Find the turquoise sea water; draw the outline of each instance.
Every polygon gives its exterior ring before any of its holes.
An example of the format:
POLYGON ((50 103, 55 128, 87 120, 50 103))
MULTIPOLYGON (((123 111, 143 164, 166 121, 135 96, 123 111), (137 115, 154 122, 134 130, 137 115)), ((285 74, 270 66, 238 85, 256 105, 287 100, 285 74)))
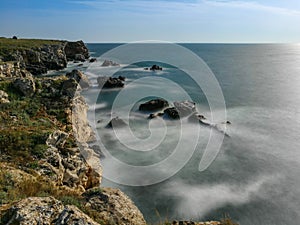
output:
MULTIPOLYGON (((226 213, 242 225, 300 224, 300 103, 300 45, 232 44, 181 44, 202 58, 216 76, 224 95, 228 119, 233 123, 226 128, 230 137, 224 138, 219 154, 206 171, 198 171, 199 162, 211 132, 209 128, 201 128, 200 139, 193 156, 181 170, 169 179, 154 185, 133 187, 119 184, 104 179, 103 185, 117 187, 130 196, 143 213, 148 222, 156 222, 165 218, 171 219, 202 220, 218 220, 226 213)), ((148 165, 158 162, 171 155, 178 141, 179 134, 178 123, 165 120, 168 131, 164 140, 152 151, 132 151, 118 140, 113 131, 105 128, 111 116, 125 117, 125 105, 112 109, 113 103, 120 90, 102 91, 97 98, 95 119, 100 121, 96 125, 99 136, 102 142, 112 155, 120 160, 137 166, 148 165)), ((205 94, 184 72, 174 67, 157 62, 165 68, 160 72, 153 72, 142 70, 156 62, 140 62, 134 65, 127 65, 114 76, 122 75, 128 78, 124 87, 132 88, 132 93, 136 96, 143 96, 141 89, 137 89, 129 84, 145 76, 154 80, 147 83, 139 83, 140 86, 154 88, 160 84, 154 78, 161 77, 173 81, 184 89, 190 98, 197 103, 198 111, 207 117, 211 115, 205 94)), ((148 125, 147 115, 137 111, 138 104, 152 97, 150 96, 136 102, 130 113, 130 127, 137 138, 145 139, 151 134, 148 125)), ((185 100, 185 96, 178 93, 176 89, 165 84, 155 95, 166 94, 170 100, 185 100)), ((94 58, 119 45, 115 44, 88 44, 94 58)), ((185 141, 187 145, 192 142, 195 125, 191 124, 185 141)), ((162 121, 153 121, 153 131, 159 133, 163 130, 162 121)), ((90 103, 92 94, 99 94, 96 86, 84 93, 90 103)), ((105 76, 109 69, 99 68, 98 76, 105 76)), ((121 139, 130 139, 127 133, 119 133, 121 139)), ((130 176, 123 171, 118 171, 119 176, 130 176)), ((138 145, 134 140, 129 140, 129 144, 138 145)), ((94 83, 97 77, 89 76, 94 83)), ((86 62, 82 68, 89 70, 86 62)), ((159 139, 159 135, 153 137, 159 139)), ((146 148, 150 146, 138 146, 146 148)))

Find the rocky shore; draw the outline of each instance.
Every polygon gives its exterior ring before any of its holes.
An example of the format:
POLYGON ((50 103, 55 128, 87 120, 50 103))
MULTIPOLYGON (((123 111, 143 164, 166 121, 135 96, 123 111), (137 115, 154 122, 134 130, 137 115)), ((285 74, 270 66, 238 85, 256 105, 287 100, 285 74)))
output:
MULTIPOLYGON (((100 165, 100 156, 87 144, 96 138, 87 120, 87 113, 88 107, 84 99, 80 94, 80 90, 88 88, 89 84, 87 77, 79 71, 75 70, 65 75, 51 78, 37 76, 51 70, 58 70, 66 67, 68 61, 78 60, 83 61, 90 57, 87 49, 82 41, 77 42, 33 40, 9 40, 0 38, 1 45, 0 52, 0 191, 0 224, 92 224, 103 224, 142 225, 147 223, 142 214, 129 197, 121 191, 117 189, 101 187, 102 169, 100 165)), ((167 224, 222 224, 218 222, 195 223, 191 222, 175 221, 167 224)))

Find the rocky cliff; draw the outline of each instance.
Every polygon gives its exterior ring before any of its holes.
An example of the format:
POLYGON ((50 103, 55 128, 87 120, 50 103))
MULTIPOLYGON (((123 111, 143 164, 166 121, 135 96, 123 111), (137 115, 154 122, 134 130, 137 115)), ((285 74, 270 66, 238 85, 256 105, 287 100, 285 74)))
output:
POLYGON ((43 40, 21 39, 16 39, 0 38, 0 59, 5 62, 12 61, 19 64, 20 69, 25 69, 35 75, 45 74, 49 70, 58 70, 62 69, 66 67, 68 61, 74 60, 78 60, 83 61, 89 58, 89 54, 88 50, 85 45, 82 41, 73 42, 63 41, 43 40))

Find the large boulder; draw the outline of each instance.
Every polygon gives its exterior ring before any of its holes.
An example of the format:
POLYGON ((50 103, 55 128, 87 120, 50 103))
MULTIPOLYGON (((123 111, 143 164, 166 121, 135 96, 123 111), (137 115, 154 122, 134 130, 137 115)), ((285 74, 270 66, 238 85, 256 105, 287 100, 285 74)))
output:
POLYGON ((29 97, 34 95, 36 89, 35 84, 35 83, 32 77, 28 77, 26 78, 18 78, 14 80, 13 85, 16 89, 17 89, 25 96, 29 97))
POLYGON ((140 111, 153 111, 160 110, 164 108, 169 106, 168 101, 162 98, 156 98, 158 99, 154 99, 146 102, 140 105, 139 108, 140 111))
POLYGON ((85 206, 90 212, 95 212, 97 219, 101 221, 105 221, 105 224, 110 225, 116 225, 114 224, 123 225, 146 225, 145 219, 144 219, 142 214, 139 210, 134 204, 130 198, 118 189, 110 188, 96 188, 89 190, 83 194, 87 202, 85 206))
POLYGON ((75 69, 65 75, 70 79, 72 78, 74 79, 80 84, 81 88, 88 88, 90 85, 90 83, 86 75, 85 75, 80 71, 75 69))
POLYGON ((62 85, 61 94, 64 95, 65 95, 71 98, 75 97, 75 96, 81 89, 80 85, 79 85, 75 79, 71 78, 72 79, 65 80, 62 85))
POLYGON ((0 104, 7 103, 9 103, 10 102, 8 98, 8 94, 5 92, 1 90, 0 91, 0 104))
POLYGON ((61 224, 70 225, 99 225, 88 216, 81 211, 77 207, 69 205, 65 206, 59 201, 52 197, 31 197, 22 200, 14 204, 8 211, 5 216, 4 224, 11 225, 15 224, 24 225, 33 224, 31 225, 48 224, 52 224, 57 225, 61 224))
POLYGON ((97 80, 99 87, 108 88, 120 88, 124 87, 125 84, 122 82, 124 82, 124 78, 122 77, 123 78, 107 77, 98 77, 97 80))

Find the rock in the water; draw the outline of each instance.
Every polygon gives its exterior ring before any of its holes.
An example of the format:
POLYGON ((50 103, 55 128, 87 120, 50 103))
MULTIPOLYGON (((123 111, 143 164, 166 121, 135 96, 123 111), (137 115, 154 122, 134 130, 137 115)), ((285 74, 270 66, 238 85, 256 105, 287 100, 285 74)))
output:
POLYGON ((162 70, 162 67, 159 66, 155 64, 156 65, 154 65, 149 69, 153 71, 158 70, 162 70))
POLYGON ((191 115, 191 114, 196 112, 196 107, 194 102, 188 101, 182 101, 180 102, 174 102, 174 106, 177 110, 179 113, 181 118, 187 116, 191 115))
POLYGON ((113 225, 117 224, 124 225, 130 224, 131 225, 146 225, 145 219, 144 219, 142 214, 139 210, 134 204, 130 198, 118 189, 108 188, 97 188, 93 189, 90 189, 82 195, 86 198, 86 203, 85 207, 91 211, 97 213, 96 216, 99 220, 105 221, 105 224, 109 225, 113 225))
POLYGON ((195 122, 199 123, 199 120, 205 120, 206 118, 202 115, 201 115, 196 112, 192 113, 188 118, 188 121, 191 122, 195 123, 195 122))
POLYGON ((92 58, 88 61, 91 63, 96 62, 98 60, 96 58, 92 58))
POLYGON ((117 63, 110 60, 105 60, 101 66, 103 67, 112 66, 119 66, 121 65, 117 63))
POLYGON ((127 125, 123 120, 118 117, 113 118, 109 123, 108 123, 106 127, 109 128, 121 128, 127 126, 127 125))
POLYGON ((125 78, 122 77, 120 80, 120 78, 108 77, 98 77, 97 80, 99 87, 108 88, 120 88, 124 87, 124 83, 123 82, 125 78))
POLYGON ((165 99, 159 98, 155 99, 154 99, 144 103, 139 106, 139 110, 142 111, 151 111, 160 110, 164 108, 169 106, 168 102, 165 99))
POLYGON ((7 103, 9 103, 10 102, 8 98, 8 94, 5 92, 1 90, 0 91, 0 104, 7 103))
POLYGON ((82 88, 84 89, 89 87, 90 85, 89 81, 86 75, 85 75, 80 71, 75 69, 65 75, 69 78, 72 78, 76 80, 78 84, 79 83, 81 87, 82 88))
POLYGON ((51 224, 80 225, 99 225, 88 216, 81 211, 77 207, 69 205, 65 206, 59 201, 52 197, 31 197, 22 200, 18 202, 9 209, 6 215, 6 219, 5 224, 10 225, 15 224, 24 225, 33 224, 31 225, 46 224, 51 224))
POLYGON ((31 96, 35 93, 36 87, 35 88, 35 83, 32 77, 28 77, 26 78, 18 78, 13 82, 13 86, 20 91, 23 95, 28 97, 31 96))
POLYGON ((169 118, 174 119, 180 119, 180 117, 179 113, 175 107, 170 107, 172 108, 168 108, 164 110, 164 114, 168 116, 169 118))

